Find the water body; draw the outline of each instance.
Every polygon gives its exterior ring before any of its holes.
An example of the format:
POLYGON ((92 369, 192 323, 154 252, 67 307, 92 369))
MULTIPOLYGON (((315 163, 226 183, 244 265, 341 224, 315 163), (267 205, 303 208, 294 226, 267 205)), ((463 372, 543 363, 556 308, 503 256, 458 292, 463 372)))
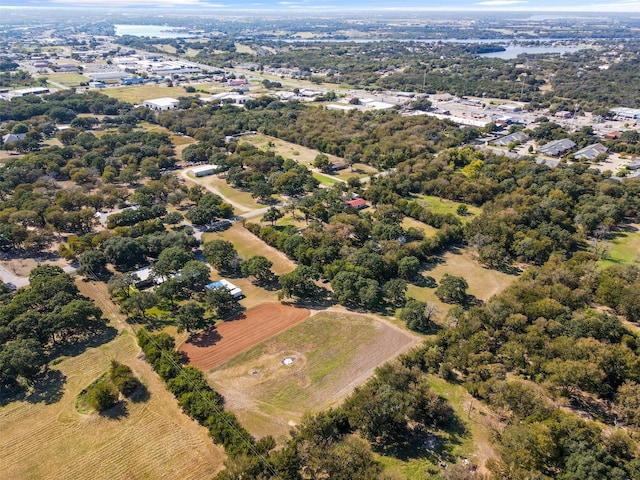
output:
POLYGON ((163 25, 140 25, 116 24, 114 26, 116 36, 123 36, 127 35, 139 37, 171 38, 187 38, 196 36, 185 31, 174 29, 174 27, 163 25))
POLYGON ((479 56, 489 58, 497 58, 507 60, 514 59, 521 54, 542 54, 551 53, 560 54, 578 51, 581 47, 555 46, 530 46, 508 45, 504 51, 486 53, 479 56))

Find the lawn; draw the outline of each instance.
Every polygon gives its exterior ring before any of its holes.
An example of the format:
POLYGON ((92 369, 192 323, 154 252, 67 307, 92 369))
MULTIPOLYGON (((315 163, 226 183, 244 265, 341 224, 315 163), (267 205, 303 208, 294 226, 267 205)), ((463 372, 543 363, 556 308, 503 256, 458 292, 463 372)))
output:
POLYGON ((265 341, 210 371, 208 377, 214 388, 224 395, 227 407, 236 413, 243 424, 253 435, 286 434, 292 424, 299 421, 305 411, 325 409, 338 403, 350 393, 353 388, 367 379, 376 367, 417 343, 416 338, 408 333, 368 316, 333 311, 319 313, 277 336, 265 341), (285 358, 293 359, 290 366, 283 363, 285 358))
MULTIPOLYGON (((289 142, 273 137, 261 134, 242 137, 242 141, 249 143, 264 150, 271 150, 286 159, 291 158, 299 162, 308 166, 312 165, 316 157, 320 152, 316 150, 289 142)), ((343 161, 341 158, 333 155, 327 155, 330 162, 339 161, 343 161)))
POLYGON ((632 224, 627 226, 626 231, 615 233, 613 239, 610 243, 610 248, 601 264, 607 266, 618 264, 627 264, 638 263, 640 260, 640 224, 632 224))
MULTIPOLYGON (((0 408, 0 450, 2 454, 2 478, 7 480, 18 479, 63 479, 86 478, 89 471, 94 479, 134 478, 139 479, 173 478, 190 479, 211 478, 222 466, 224 455, 221 449, 213 444, 205 428, 198 425, 181 412, 174 397, 166 389, 158 377, 144 361, 137 358, 139 351, 132 333, 125 331, 109 342, 96 348, 91 348, 77 356, 65 358, 51 368, 52 379, 63 380, 61 398, 12 402, 0 408), (108 369, 111 359, 115 359, 130 366, 145 385, 149 393, 148 400, 141 402, 127 402, 125 411, 119 416, 78 413, 75 406, 76 395, 108 369)), ((48 393, 55 394, 57 384, 48 385, 48 393)))
POLYGON ((174 146, 178 146, 187 145, 194 143, 195 141, 192 137, 186 136, 177 135, 165 127, 147 122, 140 122, 138 125, 148 131, 153 132, 167 133, 169 135, 174 146))
POLYGON ((327 175, 315 172, 311 175, 319 181, 321 185, 330 186, 334 185, 334 184, 343 182, 334 177, 327 175))

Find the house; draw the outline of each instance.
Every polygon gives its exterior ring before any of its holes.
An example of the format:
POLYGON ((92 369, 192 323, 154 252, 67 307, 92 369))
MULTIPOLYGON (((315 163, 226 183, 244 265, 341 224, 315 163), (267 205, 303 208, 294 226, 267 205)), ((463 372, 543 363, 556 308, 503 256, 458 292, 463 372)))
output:
POLYGON ((179 106, 179 100, 167 97, 166 97, 143 101, 142 105, 147 107, 153 110, 163 111, 175 109, 179 106))
POLYGON ((346 169, 346 164, 343 162, 339 161, 335 161, 330 164, 330 169, 333 171, 338 171, 346 169))
POLYGON ((19 141, 24 139, 26 134, 24 133, 17 134, 9 133, 11 134, 7 134, 2 137, 2 143, 4 144, 19 141))
POLYGON ((345 202, 345 206, 359 210, 367 207, 366 201, 362 198, 356 198, 345 202))
POLYGON ((523 131, 519 131, 513 133, 494 140, 490 143, 495 146, 506 147, 513 143, 520 144, 528 140, 529 136, 523 131))
POLYGON ((151 266, 148 266, 132 272, 137 279, 136 281, 134 278, 134 285, 138 288, 146 288, 164 283, 165 279, 161 276, 156 276, 151 266))
POLYGON ((203 165, 192 168, 190 171, 195 177, 202 177, 214 174, 218 170, 218 165, 206 164, 208 165, 203 165))
POLYGON ((604 136, 605 139, 610 140, 615 140, 620 138, 622 134, 622 132, 618 131, 610 131, 612 132, 607 132, 604 136))
POLYGON ((243 296, 241 289, 236 286, 224 278, 220 280, 216 281, 206 285, 205 288, 208 290, 223 288, 227 289, 233 298, 237 299, 243 296))
POLYGON ((566 138, 563 139, 552 141, 544 145, 538 149, 538 153, 540 153, 552 156, 559 156, 578 146, 571 140, 566 138))
POLYGON ((636 161, 630 163, 625 167, 629 170, 640 170, 640 160, 636 160, 636 161))
POLYGON ((574 159, 583 159, 591 161, 595 159, 601 154, 605 154, 609 149, 600 143, 596 143, 588 146, 574 153, 574 159))

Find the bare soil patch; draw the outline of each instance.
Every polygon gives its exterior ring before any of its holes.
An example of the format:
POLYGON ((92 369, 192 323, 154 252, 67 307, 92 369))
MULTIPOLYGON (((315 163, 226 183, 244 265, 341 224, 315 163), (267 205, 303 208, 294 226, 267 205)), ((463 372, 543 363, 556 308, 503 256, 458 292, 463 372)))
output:
POLYGON ((220 323, 216 327, 191 338, 178 347, 178 351, 185 353, 188 357, 190 364, 198 367, 205 371, 220 365, 236 355, 308 318, 310 314, 309 310, 284 305, 276 303, 268 303, 249 309, 239 319, 220 323))
POLYGON ((412 334, 373 316, 348 313, 341 308, 320 312, 290 329, 261 343, 212 370, 208 377, 214 388, 224 396, 227 407, 234 412, 249 431, 258 437, 270 434, 275 436, 284 435, 300 420, 305 411, 325 409, 338 404, 358 386, 365 382, 373 373, 375 368, 417 344, 419 340, 412 334))

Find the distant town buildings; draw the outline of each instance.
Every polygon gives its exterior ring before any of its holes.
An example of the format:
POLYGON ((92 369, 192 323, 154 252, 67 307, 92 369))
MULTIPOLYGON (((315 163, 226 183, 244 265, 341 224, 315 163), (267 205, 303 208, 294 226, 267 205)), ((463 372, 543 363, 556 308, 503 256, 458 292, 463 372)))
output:
POLYGON ((569 139, 563 139, 552 141, 542 146, 538 149, 538 153, 553 156, 560 156, 568 152, 577 146, 576 143, 569 139))

